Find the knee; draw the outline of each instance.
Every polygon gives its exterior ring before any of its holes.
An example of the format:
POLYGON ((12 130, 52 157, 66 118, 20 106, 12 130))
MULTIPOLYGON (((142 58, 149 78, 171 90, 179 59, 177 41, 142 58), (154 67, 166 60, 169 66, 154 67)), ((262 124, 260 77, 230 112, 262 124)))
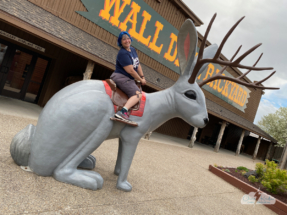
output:
POLYGON ((142 93, 138 91, 136 91, 136 95, 139 100, 142 98, 142 93))

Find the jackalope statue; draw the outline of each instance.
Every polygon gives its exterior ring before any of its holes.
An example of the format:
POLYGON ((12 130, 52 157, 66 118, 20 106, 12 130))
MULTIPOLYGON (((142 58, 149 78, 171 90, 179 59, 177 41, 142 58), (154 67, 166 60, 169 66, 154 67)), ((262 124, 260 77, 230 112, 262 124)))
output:
POLYGON ((42 176, 53 176, 56 180, 92 190, 102 189, 103 179, 100 174, 94 171, 80 169, 76 167, 85 167, 84 162, 93 159, 90 154, 99 147, 104 140, 115 138, 119 138, 118 156, 115 167, 114 174, 118 175, 117 188, 126 191, 132 191, 132 186, 127 180, 128 173, 140 138, 145 134, 155 129, 171 118, 180 117, 192 126, 203 128, 209 121, 206 108, 205 97, 201 88, 206 83, 218 79, 226 79, 249 87, 265 89, 276 89, 259 85, 273 74, 263 80, 256 83, 247 83, 241 80, 251 70, 268 70, 274 68, 260 68, 254 67, 239 64, 247 55, 257 48, 260 44, 250 49, 233 62, 233 60, 239 49, 230 61, 222 61, 219 57, 224 44, 232 32, 243 18, 238 21, 229 31, 218 48, 217 45, 212 45, 204 49, 208 33, 215 18, 216 13, 210 23, 203 39, 197 58, 195 56, 198 36, 193 22, 189 19, 184 22, 178 34, 178 57, 181 71, 179 79, 173 86, 165 90, 146 95, 146 100, 143 117, 131 116, 131 120, 138 123, 138 127, 133 127, 120 122, 109 120, 114 114, 114 107, 109 95, 107 95, 103 81, 95 80, 81 81, 66 87, 54 95, 46 105, 39 117, 37 126, 29 125, 13 138, 10 151, 14 160, 18 165, 27 166, 35 173, 42 176), (204 71, 208 63, 217 63, 225 66, 217 75, 198 85, 195 80, 198 75, 204 71), (233 78, 221 75, 227 66, 249 69, 249 71, 237 78, 233 78))

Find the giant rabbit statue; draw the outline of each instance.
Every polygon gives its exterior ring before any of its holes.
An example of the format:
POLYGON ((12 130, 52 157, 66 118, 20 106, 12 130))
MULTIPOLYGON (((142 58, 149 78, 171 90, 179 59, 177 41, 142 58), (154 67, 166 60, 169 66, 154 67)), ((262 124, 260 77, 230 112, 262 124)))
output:
POLYGON ((201 89, 203 84, 216 79, 227 79, 240 84, 254 88, 273 89, 261 86, 262 81, 255 83, 247 83, 241 80, 248 72, 237 78, 233 78, 222 75, 227 66, 257 70, 264 70, 273 68, 261 68, 246 66, 239 63, 250 53, 257 48, 260 44, 250 49, 234 61, 232 61, 239 49, 230 61, 221 61, 220 54, 223 46, 229 36, 243 18, 232 27, 223 40, 220 46, 211 45, 204 49, 208 33, 215 18, 216 13, 210 23, 204 37, 197 57, 195 57, 198 37, 196 29, 190 18, 186 20, 179 31, 177 48, 180 67, 180 77, 172 87, 164 90, 146 95, 146 102, 143 117, 131 116, 131 120, 138 123, 138 127, 133 127, 120 122, 109 120, 115 114, 112 101, 106 93, 103 82, 98 80, 87 80, 78 82, 68 86, 56 93, 45 106, 39 117, 37 126, 29 125, 21 131, 13 138, 10 149, 12 157, 19 166, 28 166, 36 174, 42 176, 53 176, 56 180, 92 190, 102 189, 104 179, 97 172, 77 168, 80 164, 92 158, 91 154, 107 139, 119 138, 118 155, 114 172, 118 176, 117 188, 124 191, 132 191, 132 186, 127 180, 128 173, 140 138, 146 133, 154 130, 168 120, 177 117, 181 118, 191 125, 201 128, 209 122, 204 93, 201 89), (195 83, 196 77, 204 71, 209 63, 217 63, 225 66, 219 73, 200 84, 195 83))

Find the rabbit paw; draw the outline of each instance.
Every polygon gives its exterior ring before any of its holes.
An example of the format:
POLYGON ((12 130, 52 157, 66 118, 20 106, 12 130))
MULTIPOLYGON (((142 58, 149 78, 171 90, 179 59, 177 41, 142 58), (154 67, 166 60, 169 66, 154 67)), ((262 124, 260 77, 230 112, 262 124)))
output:
POLYGON ((122 190, 126 192, 130 192, 132 189, 132 185, 127 181, 123 181, 125 182, 118 182, 117 185, 117 189, 122 190))
POLYGON ((54 178, 59 181, 77 186, 88 189, 94 190, 101 189, 103 185, 103 179, 99 173, 93 171, 81 170, 74 170, 68 169, 70 170, 65 170, 61 169, 63 170, 56 170, 54 173, 54 178))
POLYGON ((88 157, 79 164, 78 168, 88 169, 91 170, 95 168, 96 163, 96 159, 93 155, 89 155, 88 157))

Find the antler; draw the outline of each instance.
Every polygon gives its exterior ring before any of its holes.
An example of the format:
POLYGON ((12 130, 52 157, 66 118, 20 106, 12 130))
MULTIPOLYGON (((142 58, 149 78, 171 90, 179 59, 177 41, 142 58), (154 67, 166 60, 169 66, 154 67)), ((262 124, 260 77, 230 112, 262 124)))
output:
MULTIPOLYGON (((259 86, 259 84, 260 84, 268 79, 273 75, 274 75, 276 71, 273 72, 267 77, 258 82, 254 83, 249 83, 239 80, 241 79, 247 75, 251 70, 248 70, 247 72, 236 78, 225 76, 222 75, 225 70, 227 67, 228 66, 224 66, 217 74, 205 80, 198 85, 201 87, 209 82, 219 79, 223 79, 232 81, 233 82, 238 83, 245 86, 258 88, 263 89, 278 89, 280 88, 269 87, 259 86)), ((253 66, 254 67, 258 63, 262 56, 264 54, 262 53, 257 60, 253 66)), ((240 46, 237 51, 231 59, 230 61, 232 61, 239 51, 241 47, 242 46, 240 46)))
POLYGON ((244 18, 245 17, 243 17, 233 25, 233 26, 228 32, 222 41, 213 59, 203 59, 202 60, 204 47, 210 30, 216 16, 216 12, 210 22, 207 29, 201 44, 200 49, 198 55, 197 61, 192 74, 190 78, 189 79, 189 83, 194 83, 197 75, 199 71, 203 64, 208 63, 214 63, 224 65, 224 66, 221 71, 214 76, 209 78, 200 84, 201 87, 205 84, 211 81, 218 79, 223 79, 230 80, 234 82, 239 83, 246 86, 256 86, 256 88, 271 89, 279 89, 277 88, 264 87, 258 86, 258 85, 272 76, 275 72, 275 71, 269 76, 261 81, 256 83, 257 84, 249 84, 240 80, 242 78, 248 74, 251 70, 270 70, 274 68, 270 67, 255 67, 255 66, 261 57, 263 55, 261 55, 257 61, 252 67, 250 66, 241 65, 240 62, 248 55, 261 45, 261 44, 256 45, 247 51, 239 57, 234 61, 233 60, 233 59, 239 51, 241 47, 241 45, 230 61, 224 61, 219 58, 221 53, 221 51, 224 45, 231 34, 238 25, 244 18), (241 68, 248 69, 250 70, 238 78, 234 78, 222 75, 223 71, 229 66, 232 67, 236 67, 241 68))

